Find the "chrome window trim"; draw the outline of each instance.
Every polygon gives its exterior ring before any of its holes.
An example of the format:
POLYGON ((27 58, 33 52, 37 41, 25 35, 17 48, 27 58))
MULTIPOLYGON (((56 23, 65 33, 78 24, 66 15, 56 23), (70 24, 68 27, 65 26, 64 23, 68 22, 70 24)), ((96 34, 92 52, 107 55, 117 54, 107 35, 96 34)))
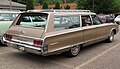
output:
MULTIPOLYGON (((70 31, 67 32, 67 31, 60 33, 52 35, 45 36, 43 40, 49 37, 60 35, 70 33, 80 31, 84 30, 80 27, 77 28, 70 29, 66 29, 70 31)), ((61 31, 63 31, 62 29, 61 31)))
POLYGON ((80 26, 82 29, 82 22, 81 15, 79 15, 80 19, 80 26))

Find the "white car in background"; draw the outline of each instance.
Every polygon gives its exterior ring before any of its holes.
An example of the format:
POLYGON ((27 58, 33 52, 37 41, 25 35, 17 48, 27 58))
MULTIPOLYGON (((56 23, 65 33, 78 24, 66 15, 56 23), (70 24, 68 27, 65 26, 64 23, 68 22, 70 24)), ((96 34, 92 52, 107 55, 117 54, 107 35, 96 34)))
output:
POLYGON ((114 20, 114 22, 119 23, 120 23, 120 15, 118 15, 114 20))
POLYGON ((4 32, 9 28, 12 23, 19 13, 22 13, 19 11, 15 11, 11 10, 13 11, 7 10, 0 10, 0 39, 3 33, 4 32))

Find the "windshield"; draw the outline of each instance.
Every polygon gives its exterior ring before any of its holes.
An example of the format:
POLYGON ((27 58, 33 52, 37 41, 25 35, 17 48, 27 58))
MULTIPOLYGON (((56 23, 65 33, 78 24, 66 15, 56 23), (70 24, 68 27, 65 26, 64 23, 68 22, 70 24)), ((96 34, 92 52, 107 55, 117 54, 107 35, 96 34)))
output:
POLYGON ((117 18, 120 18, 120 15, 118 15, 117 18))
POLYGON ((47 22, 47 15, 39 14, 28 14, 26 15, 22 15, 20 18, 18 23, 16 24, 18 25, 30 27, 45 27, 47 22))
POLYGON ((0 13, 0 21, 12 21, 17 17, 17 13, 0 13))

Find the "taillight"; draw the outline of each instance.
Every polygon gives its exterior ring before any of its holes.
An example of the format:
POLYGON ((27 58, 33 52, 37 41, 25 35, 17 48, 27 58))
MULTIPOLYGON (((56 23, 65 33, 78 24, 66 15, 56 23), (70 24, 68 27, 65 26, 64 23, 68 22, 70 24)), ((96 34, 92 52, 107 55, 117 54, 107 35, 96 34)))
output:
POLYGON ((35 45, 33 46, 41 46, 42 44, 42 42, 40 41, 34 40, 33 44, 35 45))
POLYGON ((12 38, 12 36, 10 35, 6 35, 6 40, 11 40, 12 38))

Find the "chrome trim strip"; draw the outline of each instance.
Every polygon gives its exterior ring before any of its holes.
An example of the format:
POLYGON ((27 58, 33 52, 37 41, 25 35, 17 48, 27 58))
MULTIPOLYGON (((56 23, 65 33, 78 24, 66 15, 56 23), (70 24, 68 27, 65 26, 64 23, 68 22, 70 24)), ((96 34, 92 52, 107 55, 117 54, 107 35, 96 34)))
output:
POLYGON ((71 45, 67 46, 55 49, 50 51, 48 50, 49 53, 57 51, 68 48, 72 47, 70 46, 71 45))
POLYGON ((100 39, 107 37, 109 36, 107 35, 99 37, 92 39, 88 40, 84 40, 85 42, 85 43, 93 41, 100 39))
POLYGON ((27 38, 38 40, 40 40, 40 38, 30 37, 30 36, 18 35, 13 34, 9 33, 5 33, 7 34, 11 34, 9 35, 15 36, 27 38))
MULTIPOLYGON (((66 34, 69 33, 81 31, 83 30, 80 26, 79 28, 69 29, 61 33, 50 35, 44 37, 44 39, 50 37, 58 35, 66 34), (67 33, 67 31, 68 31, 68 32, 67 33)), ((62 29, 62 31, 63 31, 63 30, 62 29)))
POLYGON ((108 37, 108 35, 104 35, 106 36, 97 37, 97 39, 100 39, 108 37))
POLYGON ((55 45, 59 43, 60 42, 55 42, 53 43, 49 44, 51 45, 55 45))
POLYGON ((49 53, 61 50, 73 47, 73 46, 83 44, 85 42, 79 42, 81 43, 77 43, 72 45, 65 46, 60 48, 55 49, 50 51, 48 50, 49 53))
POLYGON ((25 45, 26 44, 17 43, 10 41, 6 40, 4 37, 2 38, 3 40, 4 41, 8 43, 14 44, 22 46, 33 49, 37 50, 41 50, 43 49, 31 46, 25 45))

